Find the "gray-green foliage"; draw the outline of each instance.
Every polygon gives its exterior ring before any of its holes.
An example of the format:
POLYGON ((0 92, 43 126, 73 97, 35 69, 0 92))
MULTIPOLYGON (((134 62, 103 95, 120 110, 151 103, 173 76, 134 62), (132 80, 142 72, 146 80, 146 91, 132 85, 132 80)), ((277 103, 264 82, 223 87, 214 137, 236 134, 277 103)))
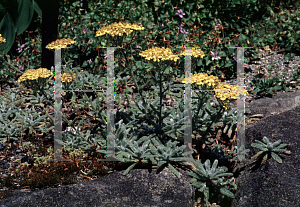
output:
POLYGON ((200 160, 195 161, 194 159, 193 163, 198 167, 193 170, 195 172, 190 172, 187 174, 193 177, 190 181, 191 184, 197 188, 198 188, 198 191, 202 192, 204 197, 204 201, 203 206, 207 206, 209 197, 213 197, 219 195, 220 193, 230 198, 234 198, 235 197, 233 193, 229 190, 236 190, 237 187, 235 183, 233 183, 233 178, 230 179, 225 182, 224 181, 224 177, 231 176, 234 174, 230 173, 225 173, 229 170, 224 166, 220 167, 217 167, 218 163, 218 160, 215 160, 211 168, 211 165, 210 160, 206 160, 203 167, 203 165, 200 160))
POLYGON ((234 151, 228 151, 229 154, 233 154, 234 156, 231 155, 233 161, 236 160, 242 161, 242 160, 247 154, 250 150, 249 149, 245 149, 245 146, 241 146, 239 149, 236 145, 234 151))
POLYGON ((9 139, 15 140, 19 138, 26 129, 29 129, 29 133, 32 134, 37 131, 48 132, 46 131, 52 130, 47 128, 43 127, 44 121, 45 123, 46 116, 42 116, 34 110, 28 108, 23 110, 20 109, 20 102, 30 101, 29 106, 32 102, 33 105, 40 105, 36 103, 36 99, 43 100, 43 97, 38 96, 37 98, 33 98, 33 96, 29 97, 20 98, 19 90, 11 89, 7 89, 6 93, 7 95, 0 97, 0 140, 11 140, 9 139))
MULTIPOLYGON (((194 152, 190 152, 182 153, 186 146, 179 147, 175 145, 179 142, 172 142, 171 140, 165 145, 155 139, 155 135, 153 134, 149 136, 144 136, 140 138, 136 141, 137 135, 131 136, 129 137, 134 137, 128 141, 127 137, 131 134, 128 132, 132 129, 126 129, 131 123, 124 125, 123 120, 120 120, 118 123, 119 127, 116 133, 115 153, 118 155, 115 158, 125 163, 128 162, 135 162, 131 166, 127 168, 123 175, 126 175, 132 169, 140 162, 147 163, 145 162, 156 164, 154 165, 161 166, 166 164, 169 168, 176 176, 180 178, 179 174, 171 164, 171 161, 184 161, 189 158, 178 156, 191 154, 194 152), (151 140, 153 143, 152 145, 151 140)), ((98 150, 98 152, 104 153, 108 152, 105 150, 98 150)))
MULTIPOLYGON (((208 134, 216 132, 213 128, 223 123, 225 130, 231 129, 232 133, 236 119, 233 108, 226 116, 222 116, 216 106, 211 106, 209 101, 213 98, 207 98, 206 102, 200 102, 193 96, 192 109, 191 107, 192 115, 192 127, 193 133, 198 133, 204 140, 208 134)), ((185 104, 183 99, 183 84, 164 84, 164 88, 163 92, 169 91, 173 98, 175 98, 176 107, 167 106, 163 105, 162 110, 162 129, 165 135, 177 140, 183 141, 183 138, 185 126, 184 116, 185 104), (176 93, 178 90, 182 92, 176 93)), ((159 127, 158 117, 159 109, 159 86, 152 86, 153 90, 152 92, 156 98, 152 101, 146 98, 143 100, 141 96, 137 96, 137 99, 134 104, 130 104, 130 108, 126 109, 126 113, 122 113, 122 117, 126 117, 127 120, 138 120, 139 131, 144 128, 148 130, 149 129, 157 130, 159 127)), ((150 97, 149 92, 145 91, 142 91, 144 97, 150 97)))
MULTIPOLYGON (((144 163, 149 162, 153 155, 152 156, 150 152, 151 150, 149 147, 149 143, 152 141, 148 138, 150 137, 145 136, 136 141, 137 137, 136 135, 134 136, 133 137, 131 133, 132 140, 129 140, 126 138, 130 136, 129 131, 132 129, 126 129, 131 123, 131 122, 125 125, 124 126, 123 120, 121 120, 117 123, 115 124, 119 126, 119 127, 116 132, 116 139, 113 144, 113 142, 107 143, 114 147, 115 145, 115 149, 116 157, 114 157, 122 162, 120 163, 133 162, 135 163, 128 167, 124 173, 124 175, 128 174, 130 170, 134 168, 134 166, 140 162, 144 163)), ((107 150, 99 150, 96 152, 107 153, 107 150)))
POLYGON ((186 157, 179 157, 181 156, 185 156, 191 154, 193 154, 193 151, 183 152, 183 151, 186 147, 186 145, 180 146, 181 147, 175 146, 180 142, 175 141, 173 142, 169 140, 166 145, 154 138, 152 140, 155 145, 155 148, 154 146, 150 146, 152 152, 155 158, 151 161, 158 166, 163 166, 161 165, 167 164, 167 165, 171 172, 173 172, 180 179, 180 175, 178 171, 172 166, 171 161, 187 161, 192 160, 186 157))
POLYGON ((280 152, 284 152, 287 150, 282 148, 288 145, 286 144, 280 144, 281 142, 281 140, 279 140, 273 143, 269 141, 269 140, 265 135, 263 138, 263 142, 259 141, 260 140, 255 140, 256 143, 251 144, 251 146, 257 148, 261 150, 256 155, 252 157, 254 159, 260 156, 263 157, 263 161, 265 162, 267 160, 271 157, 277 162, 280 163, 282 163, 282 159, 279 157, 277 153, 280 152))
POLYGON ((208 159, 212 161, 216 159, 218 160, 219 164, 223 166, 227 164, 230 158, 230 156, 228 155, 226 155, 225 150, 224 152, 223 147, 217 144, 217 145, 214 146, 214 148, 208 147, 208 148, 210 151, 207 157, 208 159))

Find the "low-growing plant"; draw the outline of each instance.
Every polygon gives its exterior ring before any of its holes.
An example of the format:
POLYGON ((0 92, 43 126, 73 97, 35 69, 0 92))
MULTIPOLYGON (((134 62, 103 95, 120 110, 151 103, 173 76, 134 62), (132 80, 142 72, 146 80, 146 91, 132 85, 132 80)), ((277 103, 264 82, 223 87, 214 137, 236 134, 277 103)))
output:
POLYGON ((288 145, 286 144, 280 144, 281 142, 281 140, 279 140, 273 143, 269 141, 269 140, 265 135, 263 138, 263 142, 259 141, 260 140, 255 140, 256 143, 251 144, 251 146, 257 148, 261 150, 257 154, 252 157, 252 159, 255 159, 259 157, 259 155, 262 159, 263 163, 268 162, 266 161, 272 157, 276 162, 281 163, 282 163, 282 159, 280 157, 277 153, 280 152, 285 152, 288 150, 284 149, 283 148, 288 145))
POLYGON ((199 161, 193 161, 193 172, 188 172, 188 176, 189 175, 193 177, 190 181, 191 184, 196 187, 199 191, 203 193, 203 199, 201 202, 202 206, 207 206, 209 199, 215 196, 219 196, 220 193, 230 198, 235 198, 234 194, 230 191, 238 189, 237 188, 236 184, 233 182, 234 178, 224 181, 224 177, 230 176, 234 175, 231 173, 227 173, 228 169, 224 166, 220 167, 217 167, 218 163, 218 160, 215 160, 212 166, 209 159, 205 161, 204 165, 199 161))
POLYGON ((229 156, 233 157, 232 158, 232 162, 233 161, 237 160, 241 162, 245 156, 247 156, 249 151, 251 150, 249 149, 245 149, 245 146, 241 146, 239 149, 236 145, 234 151, 228 151, 229 154, 233 154, 229 156))

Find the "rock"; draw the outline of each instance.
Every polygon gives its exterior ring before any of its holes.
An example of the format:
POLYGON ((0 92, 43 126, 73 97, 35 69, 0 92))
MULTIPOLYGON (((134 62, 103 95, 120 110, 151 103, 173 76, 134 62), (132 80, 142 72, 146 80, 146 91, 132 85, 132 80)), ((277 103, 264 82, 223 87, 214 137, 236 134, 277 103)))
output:
POLYGON ((148 169, 132 169, 125 177, 123 174, 125 170, 119 171, 90 181, 53 188, 29 192, 17 192, 12 196, 0 201, 0 206, 11 207, 15 206, 30 207, 35 206, 52 207, 59 206, 72 207, 76 206, 101 207, 115 206, 119 207, 124 206, 135 206, 152 207, 156 206, 167 207, 181 206, 182 207, 191 207, 193 203, 194 187, 189 183, 190 177, 184 169, 176 169, 183 174, 179 180, 168 168, 164 168, 159 174, 156 174, 157 170, 148 171, 148 169))
POLYGON ((256 154, 259 150, 250 146, 252 142, 253 144, 255 139, 261 141, 265 135, 272 143, 280 139, 288 146, 284 147, 292 153, 290 155, 280 154, 282 158, 282 164, 277 163, 273 158, 267 161, 264 165, 260 165, 244 171, 237 177, 236 182, 238 188, 232 203, 232 207, 276 207, 286 206, 293 207, 300 206, 300 132, 300 105, 291 110, 275 115, 263 119, 253 125, 247 127, 245 133, 245 143, 246 149, 250 149, 250 151, 244 162, 249 161, 250 158, 256 154))
POLYGON ((245 107, 246 109, 250 109, 250 111, 246 112, 247 116, 250 116, 258 114, 262 114, 264 118, 269 117, 267 116, 272 116, 273 114, 280 113, 290 110, 298 106, 300 106, 300 91, 296 91, 294 92, 280 92, 276 94, 271 98, 267 97, 262 98, 253 100, 249 103, 250 102, 245 102, 245 107))

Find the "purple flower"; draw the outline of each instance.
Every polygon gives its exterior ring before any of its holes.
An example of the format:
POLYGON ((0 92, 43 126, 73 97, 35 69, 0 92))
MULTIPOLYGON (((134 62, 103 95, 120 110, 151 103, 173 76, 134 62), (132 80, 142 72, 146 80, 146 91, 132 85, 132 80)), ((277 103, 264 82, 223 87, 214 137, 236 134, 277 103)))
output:
POLYGON ((92 41, 89 40, 87 44, 90 45, 88 44, 92 44, 92 41))
POLYGON ((187 34, 186 30, 182 31, 181 29, 181 33, 187 34))
POLYGON ((260 49, 260 48, 259 46, 259 51, 264 51, 260 49))
POLYGON ((236 59, 238 58, 234 57, 233 56, 234 60, 239 61, 242 59, 236 59))
POLYGON ((177 11, 176 15, 179 15, 181 19, 182 18, 184 17, 182 16, 186 14, 184 13, 183 12, 181 9, 177 11))
POLYGON ((105 54, 104 55, 105 60, 108 56, 108 53, 107 53, 105 54))
POLYGON ((267 21, 271 19, 269 18, 266 19, 267 21))
POLYGON ((218 30, 221 29, 221 25, 217 22, 216 21, 216 26, 214 27, 218 30))
POLYGON ((134 11, 134 8, 129 9, 132 11, 134 11))
POLYGON ((164 24, 162 24, 162 27, 164 27, 164 24))
POLYGON ((19 69, 22 69, 20 70, 24 69, 24 67, 22 64, 20 67, 19 65, 19 69))
POLYGON ((23 49, 25 46, 25 44, 22 44, 20 48, 18 48, 18 52, 20 53, 23 49))
POLYGON ((89 63, 92 63, 92 60, 90 59, 86 61, 89 63))
POLYGON ((216 60, 221 59, 218 55, 217 57, 217 50, 215 54, 211 51, 211 52, 214 57, 212 57, 212 60, 216 60))
POLYGON ((84 35, 87 31, 88 29, 86 26, 83 30, 84 35))

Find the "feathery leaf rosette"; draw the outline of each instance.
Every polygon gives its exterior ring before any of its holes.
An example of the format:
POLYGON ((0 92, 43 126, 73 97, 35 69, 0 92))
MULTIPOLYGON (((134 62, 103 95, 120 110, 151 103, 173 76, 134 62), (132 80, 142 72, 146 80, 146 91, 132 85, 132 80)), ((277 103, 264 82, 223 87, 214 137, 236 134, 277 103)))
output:
POLYGON ((226 196, 230 198, 235 198, 234 194, 229 190, 227 189, 231 187, 236 191, 237 187, 235 183, 233 183, 233 178, 224 182, 224 177, 231 176, 234 174, 225 172, 229 170, 225 166, 219 167, 217 167, 218 163, 218 160, 216 159, 213 164, 211 168, 210 169, 211 164, 209 159, 207 159, 204 164, 204 167, 200 160, 193 160, 194 165, 192 165, 193 171, 195 172, 188 172, 188 176, 189 175, 193 177, 190 181, 191 184, 197 188, 200 188, 197 190, 203 193, 204 193, 204 199, 205 205, 207 205, 210 194, 214 195, 214 191, 217 191, 218 194, 221 193, 226 196))
POLYGON ((69 37, 68 39, 62 38, 64 39, 57 40, 50 43, 45 47, 48 49, 62 48, 66 48, 69 45, 75 44, 77 42, 73 40, 72 41, 69 37))
POLYGON ((103 27, 96 32, 96 36, 94 37, 102 36, 106 34, 108 34, 112 36, 112 37, 117 36, 123 36, 123 33, 127 33, 125 34, 127 35, 133 32, 133 30, 144 30, 145 28, 136 24, 126 23, 118 22, 120 23, 114 23, 106 27, 103 27))
POLYGON ((183 154, 183 151, 186 147, 186 145, 180 146, 181 147, 175 146, 180 142, 174 141, 173 143, 170 139, 167 143, 166 146, 162 144, 159 140, 153 139, 152 138, 152 142, 155 144, 155 148, 154 146, 150 146, 151 150, 151 152, 154 156, 154 160, 152 157, 151 161, 158 166, 163 166, 161 165, 167 164, 170 171, 174 173, 180 179, 180 175, 178 171, 171 165, 171 161, 189 161, 192 159, 185 157, 178 157, 181 155, 185 156, 191 154, 193 154, 193 151, 185 152, 183 154))
POLYGON ((151 59, 155 62, 160 62, 161 59, 161 61, 170 60, 176 61, 180 58, 176 55, 174 55, 170 49, 170 48, 161 47, 163 48, 154 47, 156 48, 153 48, 143 51, 139 54, 140 56, 145 57, 146 60, 151 60, 151 59))
MULTIPOLYGON (((150 162, 150 160, 153 156, 150 152, 150 148, 148 147, 150 142, 150 138, 154 136, 154 134, 153 134, 149 136, 144 136, 137 141, 134 140, 136 140, 138 136, 134 136, 129 141, 127 137, 129 135, 128 134, 131 129, 126 129, 125 124, 124 126, 123 120, 121 120, 116 124, 120 125, 116 132, 116 140, 111 141, 110 139, 109 141, 111 146, 115 146, 115 152, 117 155, 113 158, 120 160, 121 163, 127 163, 134 162, 134 164, 133 164, 127 168, 123 174, 124 175, 128 174, 130 170, 134 168, 138 163, 143 162, 143 163, 150 162), (143 142, 142 146, 139 145, 143 142)), ((105 153, 112 153, 107 150, 99 150, 96 152, 105 153)), ((127 124, 129 125, 131 122, 127 124)))
POLYGON ((262 150, 252 157, 252 159, 256 159, 258 156, 262 156, 263 157, 263 161, 266 162, 271 156, 276 162, 281 163, 282 163, 282 159, 275 153, 278 152, 284 152, 287 150, 282 148, 288 145, 286 144, 280 144, 281 142, 281 140, 279 140, 273 143, 272 144, 266 136, 263 137, 263 142, 262 142, 258 140, 254 140, 258 143, 255 143, 251 144, 251 146, 262 150))
POLYGON ((6 39, 2 37, 1 33, 0 36, 0 43, 5 42, 6 42, 6 39))

